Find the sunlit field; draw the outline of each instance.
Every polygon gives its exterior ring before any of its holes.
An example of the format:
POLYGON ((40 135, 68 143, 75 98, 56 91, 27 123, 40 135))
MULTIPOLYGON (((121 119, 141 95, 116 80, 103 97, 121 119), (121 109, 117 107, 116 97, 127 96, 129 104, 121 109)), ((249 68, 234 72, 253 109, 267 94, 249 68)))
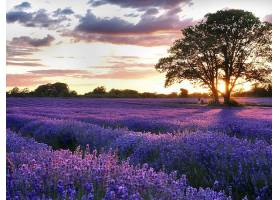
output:
POLYGON ((7 98, 7 199, 35 199, 41 197, 59 199, 168 199, 208 199, 271 199, 272 159, 271 153, 272 121, 271 98, 236 98, 244 106, 236 107, 217 107, 198 104, 196 98, 152 99, 133 99, 55 98, 7 98))

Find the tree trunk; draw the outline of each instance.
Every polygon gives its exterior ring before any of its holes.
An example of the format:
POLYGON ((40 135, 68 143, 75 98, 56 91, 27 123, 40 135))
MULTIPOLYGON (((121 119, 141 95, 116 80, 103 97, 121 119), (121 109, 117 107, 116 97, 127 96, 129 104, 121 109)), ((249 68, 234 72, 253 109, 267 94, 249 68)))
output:
POLYGON ((224 103, 225 105, 229 105, 230 103, 230 94, 229 85, 229 81, 226 80, 225 83, 225 88, 224 99, 224 103))
POLYGON ((212 87, 212 93, 213 103, 217 104, 221 103, 219 101, 219 97, 217 89, 214 87, 212 87))
POLYGON ((220 104, 219 100, 219 96, 217 90, 213 95, 213 99, 216 104, 220 104))

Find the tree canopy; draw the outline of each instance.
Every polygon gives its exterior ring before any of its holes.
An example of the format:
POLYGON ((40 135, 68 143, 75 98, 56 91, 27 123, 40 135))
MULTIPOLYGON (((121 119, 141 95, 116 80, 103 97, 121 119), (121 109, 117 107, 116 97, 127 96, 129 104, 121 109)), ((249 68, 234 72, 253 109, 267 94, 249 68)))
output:
POLYGON ((68 85, 64 83, 56 82, 58 83, 50 84, 51 83, 47 84, 38 86, 34 91, 34 95, 37 96, 46 97, 64 97, 69 96, 70 93, 68 85))
POLYGON ((272 25, 266 22, 262 22, 250 12, 232 9, 230 10, 222 10, 206 15, 205 20, 193 26, 188 27, 182 30, 183 37, 177 40, 169 50, 169 56, 159 60, 155 67, 158 71, 166 73, 165 87, 169 86, 176 82, 181 82, 184 80, 188 80, 195 84, 199 84, 209 89, 215 102, 219 102, 219 94, 223 95, 225 104, 229 104, 230 100, 231 94, 238 82, 247 81, 267 82, 270 78, 271 70, 271 39, 272 25), (224 91, 219 91, 219 84, 223 82, 225 86, 224 91))
POLYGON ((7 96, 10 97, 74 97, 78 95, 76 91, 72 90, 71 91, 66 83, 63 83, 57 82, 52 84, 50 83, 42 85, 40 85, 33 91, 29 91, 29 89, 28 88, 20 89, 17 87, 15 87, 6 93, 7 96))

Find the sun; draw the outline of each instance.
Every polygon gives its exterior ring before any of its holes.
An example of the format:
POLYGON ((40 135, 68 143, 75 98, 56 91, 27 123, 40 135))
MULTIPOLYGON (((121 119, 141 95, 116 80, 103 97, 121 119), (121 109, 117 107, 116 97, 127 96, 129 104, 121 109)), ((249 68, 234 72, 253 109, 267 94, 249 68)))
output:
MULTIPOLYGON (((241 83, 237 83, 234 88, 235 91, 240 90, 244 91, 248 91, 252 89, 252 84, 249 82, 239 82, 241 83)), ((219 92, 224 93, 225 91, 225 82, 221 80, 220 80, 218 84, 218 88, 219 92)))
POLYGON ((219 81, 218 84, 218 88, 219 92, 224 93, 225 91, 225 85, 224 81, 219 81))

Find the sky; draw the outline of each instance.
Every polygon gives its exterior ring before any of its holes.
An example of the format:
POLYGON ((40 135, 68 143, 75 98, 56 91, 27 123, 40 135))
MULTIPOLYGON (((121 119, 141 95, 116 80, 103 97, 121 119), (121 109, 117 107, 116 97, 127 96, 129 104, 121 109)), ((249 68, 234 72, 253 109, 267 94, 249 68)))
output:
MULTIPOLYGON (((24 1, 8 0, 6 10, 7 52, 6 65, 7 89, 14 87, 34 89, 41 84, 60 82, 66 82, 72 90, 76 90, 80 94, 91 91, 98 86, 105 86, 108 91, 113 88, 122 89, 133 89, 142 92, 152 92, 163 93, 178 92, 180 88, 185 88, 192 92, 201 92, 206 90, 198 86, 193 86, 187 80, 167 88, 164 87, 165 75, 156 71, 154 66, 160 58, 168 55, 168 50, 173 41, 181 37, 181 29, 195 24, 202 20, 205 14, 214 12, 223 9, 243 9, 252 12, 263 21, 271 21, 272 6, 271 0, 141 0, 31 0, 24 1)), ((250 88, 248 83, 244 88, 250 88)))

